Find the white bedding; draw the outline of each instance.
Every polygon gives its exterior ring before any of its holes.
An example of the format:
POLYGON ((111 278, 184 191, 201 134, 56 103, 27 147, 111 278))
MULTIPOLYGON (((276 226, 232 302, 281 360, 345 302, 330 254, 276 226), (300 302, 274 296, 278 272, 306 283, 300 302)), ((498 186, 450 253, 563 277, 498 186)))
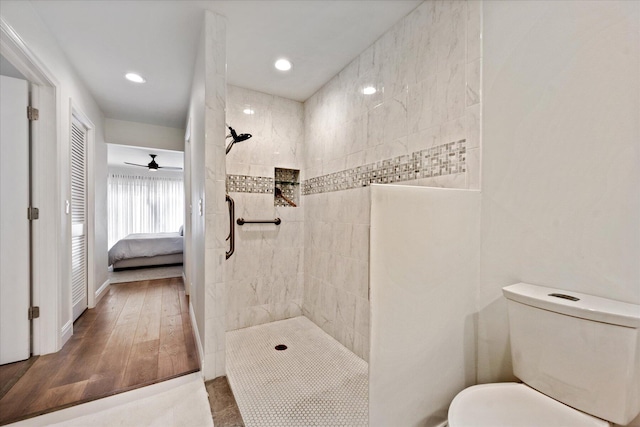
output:
POLYGON ((109 265, 113 265, 116 262, 125 259, 143 257, 151 257, 161 255, 177 254, 183 252, 184 238, 178 233, 157 233, 153 234, 143 233, 131 234, 120 240, 109 250, 108 255, 109 265))

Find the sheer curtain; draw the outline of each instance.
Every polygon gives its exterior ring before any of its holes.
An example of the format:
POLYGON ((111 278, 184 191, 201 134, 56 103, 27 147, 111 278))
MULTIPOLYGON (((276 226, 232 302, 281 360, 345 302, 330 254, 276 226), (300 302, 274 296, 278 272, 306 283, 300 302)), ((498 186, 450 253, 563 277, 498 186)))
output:
POLYGON ((184 222, 184 189, 182 176, 178 177, 129 175, 124 173, 114 173, 110 172, 108 178, 108 244, 110 249, 119 240, 132 233, 144 233, 177 232, 184 222))

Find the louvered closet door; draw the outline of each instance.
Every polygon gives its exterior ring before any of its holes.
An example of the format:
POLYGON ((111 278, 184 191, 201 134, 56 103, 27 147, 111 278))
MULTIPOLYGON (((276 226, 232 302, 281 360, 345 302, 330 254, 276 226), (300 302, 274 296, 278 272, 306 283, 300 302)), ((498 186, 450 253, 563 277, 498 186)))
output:
POLYGON ((77 319, 87 307, 87 249, 86 226, 86 152, 87 128, 74 117, 72 121, 71 134, 71 208, 72 230, 72 289, 73 321, 77 319))

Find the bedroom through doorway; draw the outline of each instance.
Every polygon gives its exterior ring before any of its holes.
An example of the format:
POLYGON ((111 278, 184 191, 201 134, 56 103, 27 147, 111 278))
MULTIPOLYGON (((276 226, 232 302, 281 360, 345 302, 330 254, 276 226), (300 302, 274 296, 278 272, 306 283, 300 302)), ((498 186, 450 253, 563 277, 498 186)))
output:
POLYGON ((108 144, 108 181, 107 190, 108 214, 109 278, 111 284, 177 277, 183 277, 184 223, 185 208, 183 163, 184 157, 183 152, 152 148, 128 146, 117 144, 108 144))
POLYGON ((184 152, 113 144, 108 144, 107 204, 110 285, 106 287, 95 307, 83 311, 73 323, 73 334, 60 351, 31 358, 26 361, 0 366, 0 426, 82 403, 196 372, 200 366, 189 309, 189 299, 183 279, 183 228, 185 213, 183 167, 184 152))

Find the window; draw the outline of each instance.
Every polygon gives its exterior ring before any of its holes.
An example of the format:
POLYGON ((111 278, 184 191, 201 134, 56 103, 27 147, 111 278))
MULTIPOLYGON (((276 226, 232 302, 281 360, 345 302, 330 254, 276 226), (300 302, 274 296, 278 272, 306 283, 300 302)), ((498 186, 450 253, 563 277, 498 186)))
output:
POLYGON ((184 188, 182 176, 175 177, 157 176, 148 176, 120 173, 109 173, 108 180, 108 246, 112 247, 117 241, 133 233, 145 233, 178 232, 184 221, 184 188))

